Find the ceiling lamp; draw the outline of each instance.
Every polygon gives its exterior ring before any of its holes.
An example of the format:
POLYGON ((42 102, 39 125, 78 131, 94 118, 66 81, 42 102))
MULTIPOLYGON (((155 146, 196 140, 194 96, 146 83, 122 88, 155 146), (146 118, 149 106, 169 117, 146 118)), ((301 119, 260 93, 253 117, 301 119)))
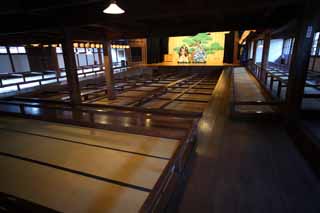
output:
POLYGON ((121 14, 125 13, 125 11, 119 7, 116 3, 117 2, 113 0, 109 3, 111 4, 104 10, 103 9, 103 13, 110 14, 121 14))
POLYGON ((41 45, 39 44, 31 44, 32 47, 39 47, 41 45))

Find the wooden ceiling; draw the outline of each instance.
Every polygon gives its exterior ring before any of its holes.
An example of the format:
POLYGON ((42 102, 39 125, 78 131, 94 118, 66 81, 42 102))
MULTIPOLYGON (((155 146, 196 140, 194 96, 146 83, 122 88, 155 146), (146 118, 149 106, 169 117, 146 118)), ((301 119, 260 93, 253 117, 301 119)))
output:
POLYGON ((61 1, 53 0, 44 0, 40 1, 30 0, 4 0, 1 4, 0 10, 1 22, 0 42, 5 39, 11 38, 11 40, 28 39, 55 39, 62 35, 65 29, 70 28, 78 32, 87 32, 77 34, 91 34, 92 36, 107 35, 114 38, 119 37, 134 37, 154 35, 185 35, 198 32, 253 29, 276 28, 281 26, 296 18, 305 1, 297 0, 265 0, 261 1, 253 0, 176 0, 118 0, 117 4, 127 12, 122 15, 111 15, 103 14, 102 11, 108 4, 108 0, 65 0, 61 1))

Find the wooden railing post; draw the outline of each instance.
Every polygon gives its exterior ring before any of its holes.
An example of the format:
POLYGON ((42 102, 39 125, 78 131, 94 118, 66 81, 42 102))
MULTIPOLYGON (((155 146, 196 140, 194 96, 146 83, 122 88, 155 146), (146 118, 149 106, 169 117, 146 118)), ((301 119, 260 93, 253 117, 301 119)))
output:
POLYGON ((319 11, 314 10, 318 7, 308 2, 306 7, 299 20, 298 21, 298 26, 296 30, 296 38, 294 46, 292 58, 290 67, 288 84, 286 98, 286 109, 288 121, 289 124, 295 123, 300 117, 300 113, 302 101, 304 93, 305 84, 309 62, 309 57, 315 31, 315 29, 320 22, 320 18, 319 11))
POLYGON ((259 78, 261 82, 265 82, 265 81, 264 77, 267 70, 268 64, 268 58, 270 46, 271 34, 271 32, 269 30, 264 33, 264 41, 262 57, 261 67, 261 71, 260 78, 259 78))

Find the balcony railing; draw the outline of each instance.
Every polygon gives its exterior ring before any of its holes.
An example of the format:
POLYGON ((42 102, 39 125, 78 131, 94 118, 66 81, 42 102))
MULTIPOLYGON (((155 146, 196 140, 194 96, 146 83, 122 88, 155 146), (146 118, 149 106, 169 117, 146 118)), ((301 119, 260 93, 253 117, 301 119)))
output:
MULTIPOLYGON (((59 72, 54 71, 50 70, 43 72, 26 72, 20 73, 0 74, 0 93, 6 93, 15 92, 34 87, 40 87, 49 84, 57 83, 66 81, 66 73, 65 69, 60 69, 59 72)), ((77 71, 79 78, 85 78, 91 76, 96 76, 104 73, 104 67, 99 65, 94 65, 90 66, 78 67, 77 71)))

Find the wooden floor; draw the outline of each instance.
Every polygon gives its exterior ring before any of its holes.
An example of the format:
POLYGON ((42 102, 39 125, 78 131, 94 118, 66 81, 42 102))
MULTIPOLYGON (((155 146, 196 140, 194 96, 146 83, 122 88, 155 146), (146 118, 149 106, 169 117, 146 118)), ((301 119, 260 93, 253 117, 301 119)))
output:
MULTIPOLYGON (((229 90, 228 81, 219 81, 214 92, 214 97, 206 111, 199 125, 197 154, 193 165, 193 169, 179 207, 179 212, 184 212, 251 213, 290 213, 294 212, 299 213, 305 212, 312 213, 320 212, 320 204, 319 200, 320 190, 319 182, 291 141, 282 124, 273 122, 243 121, 230 120, 228 116, 229 90)), ((222 77, 226 77, 226 73, 222 73, 222 77)))
MULTIPOLYGON (((62 212, 137 212, 140 208, 179 145, 179 138, 185 137, 185 130, 189 126, 188 119, 152 114, 151 119, 144 113, 130 112, 107 111, 92 118, 97 123, 115 125, 128 128, 139 127, 145 132, 150 132, 149 136, 91 128, 11 117, 0 117, 0 170, 0 186, 1 192, 22 198, 62 212)), ((197 106, 204 103, 207 107, 198 125, 198 145, 190 176, 178 207, 178 212, 257 213, 263 212, 268 213, 320 213, 319 197, 320 193, 319 181, 298 152, 280 122, 258 121, 241 121, 229 118, 231 87, 231 68, 226 68, 214 89, 213 96, 210 100, 205 97, 211 94, 213 88, 205 89, 209 85, 203 84, 193 88, 194 93, 202 92, 206 94, 199 96, 205 103, 189 100, 198 97, 184 93, 180 98, 190 101, 175 101, 165 106, 169 109, 184 108, 183 104, 187 102, 192 111, 201 111, 205 106, 197 106)), ((254 101, 258 98, 265 100, 264 96, 257 92, 256 82, 240 68, 235 79, 238 101, 254 101)), ((160 98, 144 103, 145 108, 152 106, 163 106, 160 98)), ((139 92, 149 92, 141 85, 128 93, 134 98, 139 92)), ((30 107, 25 110, 30 114, 48 114, 50 111, 40 111, 30 107)), ((172 98, 176 94, 168 92, 162 95, 172 98)), ((158 81, 159 85, 169 83, 158 81)), ((128 100, 125 96, 120 102, 128 100)), ((182 85, 177 90, 184 90, 182 85)))
POLYGON ((1 137, 0 146, 0 186, 1 192, 36 203, 61 212, 137 212, 141 207, 162 173, 179 144, 178 140, 109 131, 34 120, 10 117, 0 117, 0 133, 1 137))
MULTIPOLYGON (((233 80, 234 98, 236 102, 264 102, 268 101, 268 97, 265 96, 265 95, 259 88, 258 82, 256 82, 253 76, 249 74, 245 68, 243 67, 237 67, 239 68, 234 68, 233 76, 233 80)), ((272 112, 274 111, 272 107, 265 105, 236 105, 234 110, 240 113, 247 113, 264 112, 264 113, 268 112, 272 112)))
MULTIPOLYGON (((102 105, 123 106, 134 106, 149 109, 159 109, 201 113, 205 109, 213 91, 220 71, 212 72, 206 72, 206 75, 204 71, 196 73, 188 72, 177 72, 172 74, 168 77, 165 77, 163 81, 157 78, 147 81, 143 80, 144 84, 135 86, 118 92, 115 100, 109 100, 107 96, 105 95, 98 98, 93 101, 88 101, 90 103, 102 105), (163 89, 162 93, 157 92, 161 89, 163 89)), ((166 72, 162 70, 162 75, 167 74, 166 72)))

